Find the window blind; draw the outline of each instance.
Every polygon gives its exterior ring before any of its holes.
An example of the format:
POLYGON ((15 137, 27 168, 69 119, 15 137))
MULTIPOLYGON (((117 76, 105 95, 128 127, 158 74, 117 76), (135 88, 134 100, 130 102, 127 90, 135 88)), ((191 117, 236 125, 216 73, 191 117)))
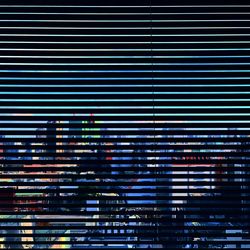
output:
POLYGON ((250 248, 249 235, 249 72, 249 21, 250 6, 247 1, 171 1, 159 0, 53 1, 26 1, 2 0, 0 4, 0 104, 0 249, 120 249, 124 248, 187 249, 246 249, 250 248))

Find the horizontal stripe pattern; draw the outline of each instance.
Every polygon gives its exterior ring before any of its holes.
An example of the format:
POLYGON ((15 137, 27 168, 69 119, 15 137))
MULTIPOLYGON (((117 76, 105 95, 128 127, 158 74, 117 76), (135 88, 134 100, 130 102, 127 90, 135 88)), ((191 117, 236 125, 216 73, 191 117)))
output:
POLYGON ((134 248, 176 249, 197 248, 213 249, 217 248, 232 249, 249 248, 249 152, 250 96, 249 83, 250 75, 249 4, 243 0, 228 4, 221 1, 197 2, 145 0, 141 1, 65 1, 4 1, 0 2, 0 186, 0 249, 77 249, 94 248, 111 249, 134 248))

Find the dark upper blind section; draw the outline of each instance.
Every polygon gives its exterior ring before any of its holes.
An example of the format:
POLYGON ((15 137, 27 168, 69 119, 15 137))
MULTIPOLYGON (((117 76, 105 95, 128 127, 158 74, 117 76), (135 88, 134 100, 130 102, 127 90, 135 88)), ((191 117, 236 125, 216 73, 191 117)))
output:
POLYGON ((250 34, 250 4, 246 1, 198 1, 132 0, 107 1, 85 0, 25 1, 2 0, 0 4, 0 214, 0 249, 121 249, 125 248, 186 249, 250 249, 249 229, 249 166, 250 34))

